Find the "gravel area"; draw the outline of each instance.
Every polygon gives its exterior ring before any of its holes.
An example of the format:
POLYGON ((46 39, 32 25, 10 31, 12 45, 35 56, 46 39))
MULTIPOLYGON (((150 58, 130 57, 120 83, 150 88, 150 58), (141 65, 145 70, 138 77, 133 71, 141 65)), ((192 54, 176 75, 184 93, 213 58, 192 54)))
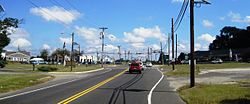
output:
MULTIPOLYGON (((195 79, 196 83, 214 84, 232 84, 237 82, 235 81, 250 79, 250 68, 235 68, 233 69, 228 69, 214 70, 210 70, 202 72, 198 75, 197 75, 195 79)), ((182 86, 187 85, 189 84, 190 80, 190 78, 188 77, 168 77, 167 75, 167 80, 169 81, 170 85, 174 90, 175 91, 182 86)))

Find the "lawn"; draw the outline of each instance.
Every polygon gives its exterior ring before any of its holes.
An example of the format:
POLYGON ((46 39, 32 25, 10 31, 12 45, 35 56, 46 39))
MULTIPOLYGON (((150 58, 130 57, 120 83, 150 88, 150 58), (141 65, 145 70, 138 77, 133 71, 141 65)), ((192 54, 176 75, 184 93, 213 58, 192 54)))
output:
MULTIPOLYGON (((250 63, 224 63, 220 64, 197 64, 195 73, 197 74, 201 71, 214 69, 218 69, 233 68, 250 68, 250 63)), ((189 76, 190 70, 190 68, 188 64, 184 64, 180 65, 175 65, 175 70, 172 70, 172 65, 165 65, 160 67, 163 68, 168 70, 169 71, 165 73, 165 75, 170 76, 189 76)))
MULTIPOLYGON (((32 64, 28 64, 12 63, 8 63, 5 68, 6 69, 10 71, 21 72, 32 72, 33 68, 32 64)), ((79 72, 92 70, 101 68, 100 65, 87 65, 89 66, 83 65, 77 65, 71 69, 73 70, 71 71, 75 72, 79 72)), ((38 65, 35 65, 35 71, 39 71, 36 69, 39 67, 46 66, 58 68, 58 70, 56 71, 63 72, 70 72, 71 70, 70 66, 64 67, 66 66, 60 65, 53 65, 42 64, 38 65)))
POLYGON ((48 75, 29 74, 1 74, 0 81, 0 93, 2 93, 12 91, 19 89, 20 89, 31 86, 45 82, 49 80, 53 79, 53 77, 48 75))
MULTIPOLYGON (((250 104, 250 86, 246 87, 241 86, 241 84, 225 84, 207 85, 203 85, 199 84, 201 85, 196 85, 196 86, 192 88, 188 88, 188 86, 182 87, 179 91, 179 93, 182 99, 188 104, 250 104)), ((250 81, 248 81, 248 84, 250 84, 250 81)))

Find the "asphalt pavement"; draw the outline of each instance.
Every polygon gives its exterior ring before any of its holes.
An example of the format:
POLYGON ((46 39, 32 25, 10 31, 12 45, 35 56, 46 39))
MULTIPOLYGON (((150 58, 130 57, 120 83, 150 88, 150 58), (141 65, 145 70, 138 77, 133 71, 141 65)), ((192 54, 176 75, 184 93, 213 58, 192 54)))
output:
POLYGON ((117 67, 103 70, 95 72, 82 74, 83 77, 79 77, 76 79, 68 80, 64 82, 60 81, 56 83, 45 84, 42 86, 33 87, 32 89, 28 89, 5 95, 0 97, 0 104, 55 104, 59 103, 64 104, 64 103, 77 104, 182 104, 184 103, 177 94, 179 93, 173 90, 175 89, 170 88, 167 79, 163 77, 161 72, 155 68, 148 68, 143 71, 142 74, 132 73, 134 74, 129 74, 126 70, 126 66, 121 67, 117 67))

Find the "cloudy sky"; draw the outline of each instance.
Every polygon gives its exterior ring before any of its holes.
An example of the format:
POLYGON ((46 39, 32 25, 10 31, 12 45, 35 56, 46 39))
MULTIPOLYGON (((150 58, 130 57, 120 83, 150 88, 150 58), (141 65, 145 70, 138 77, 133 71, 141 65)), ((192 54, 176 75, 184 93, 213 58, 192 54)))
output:
MULTIPOLYGON (((38 55, 41 49, 47 49, 51 51, 57 48, 62 48, 64 41, 67 44, 66 48, 70 49, 71 33, 75 32, 75 41, 79 43, 84 52, 93 52, 101 50, 100 30, 99 27, 109 27, 105 32, 105 50, 109 52, 117 52, 117 46, 120 45, 122 51, 141 52, 147 50, 148 47, 158 50, 160 49, 160 42, 163 42, 165 52, 167 50, 165 46, 168 35, 171 30, 171 18, 177 18, 179 12, 182 5, 183 0, 104 0, 25 0, 1 0, 0 4, 4 6, 5 12, 1 14, 1 18, 9 17, 13 17, 24 20, 18 29, 11 29, 15 32, 11 35, 10 34, 11 44, 4 49, 11 50, 17 50, 17 46, 22 49, 31 51, 33 55, 38 55)), ((209 0, 213 5, 196 5, 195 10, 195 50, 207 50, 209 45, 215 38, 215 37, 224 26, 234 26, 244 28, 250 24, 250 15, 249 0, 209 0)), ((176 32, 178 35, 178 40, 179 52, 189 52, 189 7, 179 28, 176 32)))

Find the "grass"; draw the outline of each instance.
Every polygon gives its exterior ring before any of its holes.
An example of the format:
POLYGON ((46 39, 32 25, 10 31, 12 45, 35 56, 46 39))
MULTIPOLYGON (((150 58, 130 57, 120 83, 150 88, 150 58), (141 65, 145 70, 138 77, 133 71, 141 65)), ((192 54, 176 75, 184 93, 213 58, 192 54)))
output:
POLYGON ((53 77, 48 75, 29 74, 1 74, 0 81, 0 93, 2 93, 12 91, 19 89, 20 89, 31 86, 45 82, 51 79, 53 79, 53 77))
MULTIPOLYGON (((233 68, 250 68, 250 63, 224 63, 220 64, 197 64, 195 73, 197 74, 201 71, 209 70, 214 69, 218 69, 233 68)), ((175 70, 172 70, 172 65, 168 66, 168 65, 161 66, 161 68, 165 69, 169 69, 168 70, 165 74, 165 75, 170 76, 189 76, 190 70, 190 68, 188 64, 183 64, 181 65, 175 65, 175 70)))
MULTIPOLYGON (((188 86, 183 86, 185 87, 180 88, 179 92, 182 99, 188 104, 250 104, 250 87, 243 87, 239 84, 225 84, 207 85, 203 85, 201 84, 189 89, 188 86)), ((248 84, 250 84, 250 81, 248 81, 248 84)))
MULTIPOLYGON (((18 72, 30 72, 34 69, 33 68, 32 64, 28 64, 12 63, 8 63, 5 68, 6 70, 18 72)), ((86 67, 85 65, 82 65, 74 67, 72 69, 73 72, 79 72, 92 70, 96 69, 101 68, 100 65, 89 65, 86 67)), ((70 66, 64 67, 66 66, 60 65, 53 65, 39 64, 41 65, 36 65, 35 67, 48 66, 58 68, 58 70, 56 71, 61 72, 69 72, 71 71, 70 66)), ((36 68, 35 71, 38 71, 36 68)))

